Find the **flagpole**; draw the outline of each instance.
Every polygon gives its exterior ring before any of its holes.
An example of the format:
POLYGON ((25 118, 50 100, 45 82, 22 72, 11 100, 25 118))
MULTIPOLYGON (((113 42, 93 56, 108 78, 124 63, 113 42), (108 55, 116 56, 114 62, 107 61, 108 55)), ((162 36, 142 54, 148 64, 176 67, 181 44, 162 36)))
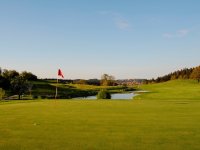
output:
POLYGON ((63 79, 64 77, 61 70, 59 69, 58 68, 57 81, 56 87, 55 100, 57 98, 58 94, 58 86, 59 76, 62 76, 63 79))
POLYGON ((57 86, 58 88, 58 76, 57 74, 57 79, 56 90, 55 99, 57 99, 58 90, 57 86))

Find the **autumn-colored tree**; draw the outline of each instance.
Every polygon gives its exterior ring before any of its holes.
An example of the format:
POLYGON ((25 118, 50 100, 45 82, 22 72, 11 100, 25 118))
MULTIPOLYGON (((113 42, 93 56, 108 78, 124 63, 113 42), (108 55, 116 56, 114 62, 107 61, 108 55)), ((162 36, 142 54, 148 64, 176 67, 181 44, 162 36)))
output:
POLYGON ((101 78, 101 85, 106 86, 113 86, 115 84, 114 80, 115 80, 114 76, 106 74, 103 74, 101 78))
POLYGON ((193 79, 196 79, 198 82, 199 84, 200 78, 200 66, 199 66, 195 68, 194 69, 191 75, 192 80, 193 79))

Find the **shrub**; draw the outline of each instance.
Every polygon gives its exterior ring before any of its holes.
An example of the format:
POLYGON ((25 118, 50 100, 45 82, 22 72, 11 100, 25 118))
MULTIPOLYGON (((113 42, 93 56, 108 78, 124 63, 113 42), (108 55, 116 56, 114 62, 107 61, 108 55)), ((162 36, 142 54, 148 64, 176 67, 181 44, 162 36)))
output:
POLYGON ((5 89, 4 91, 1 87, 0 89, 0 100, 4 98, 3 97, 5 96, 5 89))
POLYGON ((110 93, 105 90, 100 90, 102 91, 99 91, 97 95, 97 99, 111 99, 111 97, 110 93))
POLYGON ((41 95, 41 99, 46 99, 46 96, 45 95, 41 95))
POLYGON ((32 98, 34 99, 38 99, 38 96, 37 95, 33 95, 32 98))

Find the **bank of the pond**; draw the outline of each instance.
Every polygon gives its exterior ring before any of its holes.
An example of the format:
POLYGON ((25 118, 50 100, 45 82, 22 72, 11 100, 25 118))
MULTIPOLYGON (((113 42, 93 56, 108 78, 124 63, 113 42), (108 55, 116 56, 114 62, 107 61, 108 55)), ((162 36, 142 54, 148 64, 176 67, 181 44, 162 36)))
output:
MULTIPOLYGON (((111 99, 131 99, 135 96, 139 94, 135 94, 134 92, 128 92, 126 93, 115 93, 111 94, 111 99)), ((81 97, 73 98, 76 99, 87 99, 85 100, 92 99, 90 100, 94 99, 97 99, 96 96, 97 95, 93 96, 81 97)))

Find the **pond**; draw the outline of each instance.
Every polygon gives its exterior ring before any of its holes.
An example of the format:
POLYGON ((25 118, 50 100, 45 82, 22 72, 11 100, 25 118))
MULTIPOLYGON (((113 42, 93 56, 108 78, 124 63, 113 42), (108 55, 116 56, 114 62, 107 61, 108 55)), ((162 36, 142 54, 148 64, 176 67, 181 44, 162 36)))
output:
MULTIPOLYGON (((129 93, 117 93, 111 94, 111 99, 131 99, 138 94, 134 94, 133 92, 129 93)), ((79 97, 74 99, 87 99, 85 100, 90 99, 96 99, 96 96, 90 96, 86 97, 79 97)))

